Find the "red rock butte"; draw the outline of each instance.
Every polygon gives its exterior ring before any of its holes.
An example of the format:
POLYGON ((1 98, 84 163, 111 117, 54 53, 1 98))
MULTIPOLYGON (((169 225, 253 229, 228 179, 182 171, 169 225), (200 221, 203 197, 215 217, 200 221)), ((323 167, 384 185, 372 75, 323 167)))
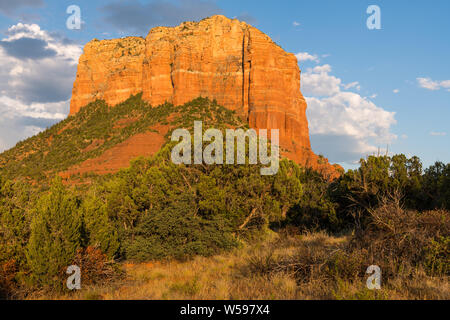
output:
POLYGON ((282 154, 302 165, 318 170, 332 178, 339 176, 339 166, 329 164, 327 159, 315 155, 311 149, 306 111, 306 102, 300 90, 300 71, 296 57, 291 53, 287 53, 262 32, 246 23, 221 16, 214 16, 198 22, 185 22, 176 27, 157 27, 152 29, 146 38, 134 37, 101 41, 94 39, 85 46, 84 52, 80 58, 70 106, 70 115, 75 114, 85 105, 98 99, 104 99, 110 106, 124 101, 134 94, 143 93, 143 99, 154 107, 165 102, 181 105, 200 96, 216 99, 219 104, 234 111, 249 123, 250 127, 257 129, 279 129, 282 154))

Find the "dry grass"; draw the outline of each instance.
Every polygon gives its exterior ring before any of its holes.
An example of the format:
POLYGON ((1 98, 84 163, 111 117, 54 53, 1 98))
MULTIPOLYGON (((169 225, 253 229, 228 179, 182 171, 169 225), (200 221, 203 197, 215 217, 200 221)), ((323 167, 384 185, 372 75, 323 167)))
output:
MULTIPOLYGON (((359 272, 342 274, 330 272, 331 268, 326 268, 324 261, 332 261, 338 252, 344 252, 351 237, 331 237, 322 232, 302 235, 291 236, 274 234, 271 238, 253 245, 245 246, 228 253, 208 258, 198 257, 188 262, 155 262, 143 264, 122 264, 126 274, 125 279, 115 283, 86 287, 79 291, 61 296, 33 297, 51 299, 136 299, 169 300, 190 299, 196 300, 211 299, 237 300, 250 299, 417 299, 450 299, 450 289, 447 277, 429 277, 419 269, 407 277, 399 276, 383 281, 381 290, 370 291, 366 287, 366 275, 362 276, 359 272)), ((362 262, 347 254, 339 266, 352 269, 352 263, 357 264, 356 271, 362 262)))

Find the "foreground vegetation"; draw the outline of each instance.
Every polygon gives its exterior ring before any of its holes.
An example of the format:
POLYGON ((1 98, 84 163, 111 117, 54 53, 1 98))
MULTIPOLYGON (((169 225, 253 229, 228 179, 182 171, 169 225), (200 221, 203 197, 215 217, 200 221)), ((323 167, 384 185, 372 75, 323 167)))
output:
POLYGON ((450 226, 450 164, 437 163, 424 171, 418 157, 408 159, 404 155, 371 157, 361 160, 360 169, 349 171, 336 181, 329 181, 317 173, 285 159, 281 161, 278 175, 260 176, 260 165, 174 165, 170 159, 172 144, 168 143, 152 158, 136 160, 117 174, 90 178, 87 184, 65 186, 59 177, 48 179, 51 174, 100 152, 109 144, 113 144, 134 133, 149 130, 149 125, 164 122, 176 127, 190 128, 195 120, 204 120, 204 131, 210 127, 244 126, 233 113, 206 99, 197 99, 179 108, 168 105, 150 109, 137 96, 111 110, 101 102, 90 104, 81 112, 2 155, 6 164, 0 174, 0 295, 4 298, 68 297, 85 298, 276 298, 333 298, 337 299, 364 298, 447 299, 448 293, 450 226), (74 295, 65 295, 66 267, 73 264, 81 266, 84 290, 74 295), (366 268, 372 264, 380 266, 383 274, 383 291, 369 291, 365 288, 366 268), (138 120, 129 123, 126 130, 115 130, 113 124, 129 113, 138 112, 138 120), (101 135, 104 142, 96 150, 82 151, 101 135), (75 136, 70 149, 55 134, 59 131, 64 139, 75 136), (30 157, 17 160, 20 153, 27 151, 30 157), (80 128, 90 128, 85 135, 80 128), (53 140, 50 145, 46 142, 51 135, 53 140), (169 116, 175 111, 180 117, 169 116))
POLYGON ((285 231, 269 235, 263 240, 211 257, 198 256, 188 261, 156 261, 145 263, 124 263, 122 267, 124 271, 123 277, 118 281, 85 286, 79 291, 67 293, 40 293, 29 296, 33 299, 80 299, 84 300, 137 299, 176 300, 180 299, 195 300, 211 299, 232 300, 312 299, 343 300, 420 299, 450 299, 449 279, 443 276, 431 277, 422 269, 418 268, 409 274, 403 273, 394 276, 382 274, 382 283, 381 290, 369 290, 366 285, 368 275, 364 273, 368 263, 362 260, 364 253, 355 250, 352 255, 348 252, 350 236, 330 236, 323 232, 296 234, 292 231, 285 231))

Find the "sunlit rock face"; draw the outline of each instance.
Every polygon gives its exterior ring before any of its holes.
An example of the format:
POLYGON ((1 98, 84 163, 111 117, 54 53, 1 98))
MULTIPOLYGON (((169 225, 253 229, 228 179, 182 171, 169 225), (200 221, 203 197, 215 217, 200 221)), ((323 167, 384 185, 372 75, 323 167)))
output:
POLYGON ((97 99, 104 99, 108 104, 113 105, 124 101, 132 94, 143 92, 143 99, 153 106, 168 102, 179 106, 200 96, 216 99, 219 104, 236 111, 254 129, 279 129, 282 152, 285 156, 301 164, 321 171, 332 178, 338 176, 337 167, 329 165, 327 159, 320 159, 311 150, 306 112, 306 102, 300 90, 300 72, 296 57, 292 54, 286 52, 262 32, 244 22, 229 19, 223 16, 214 16, 198 22, 186 22, 174 28, 158 27, 151 30, 145 39, 137 37, 100 41, 94 40, 87 44, 80 59, 70 107, 70 114, 75 114, 85 105, 97 99))

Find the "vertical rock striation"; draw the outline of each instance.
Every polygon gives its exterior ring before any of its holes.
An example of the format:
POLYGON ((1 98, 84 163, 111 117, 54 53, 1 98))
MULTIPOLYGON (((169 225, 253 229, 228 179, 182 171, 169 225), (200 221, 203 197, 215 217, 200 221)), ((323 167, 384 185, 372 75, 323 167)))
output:
POLYGON ((152 29, 145 39, 136 37, 101 41, 93 40, 87 44, 80 59, 70 107, 70 114, 74 114, 87 104, 98 99, 103 99, 112 106, 125 100, 132 94, 143 92, 143 99, 155 106, 167 101, 179 106, 200 96, 216 99, 219 104, 236 111, 240 116, 248 121, 250 126, 257 129, 280 129, 280 142, 284 155, 300 164, 308 166, 334 177, 338 175, 337 166, 331 166, 326 159, 319 158, 311 150, 306 112, 306 102, 300 91, 300 72, 295 55, 286 52, 261 31, 241 21, 229 19, 223 16, 214 16, 198 22, 186 22, 174 28, 160 27, 152 29))

